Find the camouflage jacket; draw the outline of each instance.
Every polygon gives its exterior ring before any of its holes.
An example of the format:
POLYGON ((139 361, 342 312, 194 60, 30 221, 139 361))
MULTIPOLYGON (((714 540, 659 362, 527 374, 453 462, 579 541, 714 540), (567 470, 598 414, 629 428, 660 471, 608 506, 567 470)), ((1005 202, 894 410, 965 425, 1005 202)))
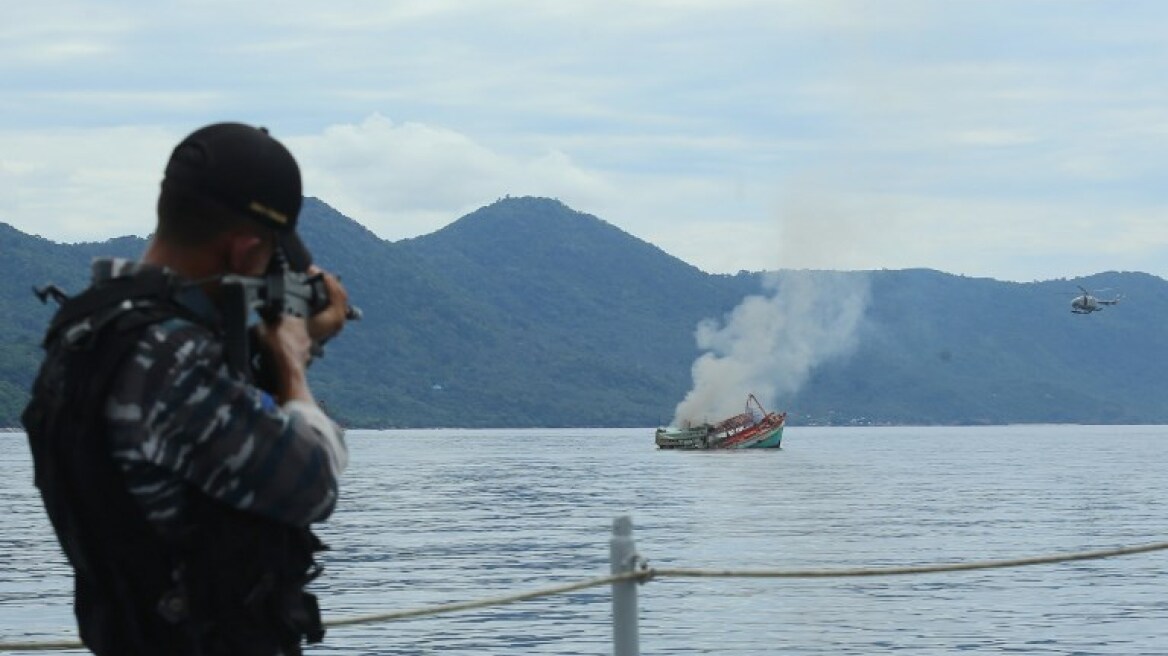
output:
MULTIPOLYGON (((186 529, 188 495, 194 490, 233 507, 290 525, 303 526, 325 519, 333 510, 338 496, 338 478, 348 459, 341 429, 313 404, 293 401, 280 408, 271 396, 228 369, 220 336, 207 327, 177 317, 149 327, 116 376, 104 412, 112 455, 124 474, 128 489, 160 532, 173 534, 186 529)), ((120 259, 99 259, 93 265, 93 281, 135 274, 148 265, 120 259)))

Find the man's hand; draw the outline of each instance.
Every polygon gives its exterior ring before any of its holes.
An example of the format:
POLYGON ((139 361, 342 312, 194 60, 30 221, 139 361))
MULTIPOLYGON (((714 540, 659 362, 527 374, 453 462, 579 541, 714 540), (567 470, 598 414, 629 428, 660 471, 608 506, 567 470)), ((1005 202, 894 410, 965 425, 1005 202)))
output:
POLYGON ((275 323, 260 322, 257 327, 260 341, 268 351, 275 369, 274 374, 274 381, 276 389, 272 390, 277 400, 281 405, 291 400, 300 400, 315 404, 315 400, 307 383, 306 369, 312 357, 312 340, 309 336, 307 322, 302 318, 283 314, 275 323))
POLYGON ((327 290, 329 301, 328 307, 309 318, 307 328, 310 338, 320 345, 341 331, 348 318, 348 294, 337 277, 313 265, 306 272, 311 275, 321 274, 327 290))

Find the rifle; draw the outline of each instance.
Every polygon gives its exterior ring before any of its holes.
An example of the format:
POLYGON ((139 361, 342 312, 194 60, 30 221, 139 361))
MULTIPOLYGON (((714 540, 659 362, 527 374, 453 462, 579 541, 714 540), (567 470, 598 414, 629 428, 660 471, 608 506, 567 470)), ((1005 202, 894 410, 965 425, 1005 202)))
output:
MULTIPOLYGON (((330 302, 323 274, 310 274, 291 270, 282 252, 278 249, 267 272, 261 277, 250 277, 231 274, 220 277, 223 300, 224 319, 227 330, 225 347, 228 365, 234 368, 250 366, 260 379, 265 367, 256 365, 252 358, 250 340, 247 334, 249 314, 253 309, 264 321, 274 322, 283 314, 307 319, 327 308, 330 302)), ((346 310, 346 320, 360 320, 364 312, 350 304, 346 310)), ((312 353, 314 357, 323 357, 323 345, 327 340, 313 342, 312 353)))
MULTIPOLYGON (((301 272, 296 272, 286 269, 270 271, 261 277, 250 277, 235 275, 226 275, 220 278, 220 283, 226 288, 237 289, 245 310, 255 310, 265 321, 274 321, 284 314, 307 319, 329 307, 328 291, 322 274, 311 275, 301 272)), ((346 320, 360 320, 364 315, 359 308, 349 305, 346 310, 346 320)))
MULTIPOLYGON (((226 362, 233 371, 242 372, 249 370, 259 379, 269 368, 252 360, 252 351, 263 354, 251 346, 250 313, 254 309, 264 321, 273 322, 283 314, 293 315, 307 319, 329 307, 328 291, 322 274, 309 274, 290 270, 282 252, 277 251, 267 272, 262 277, 250 277, 231 274, 219 277, 222 301, 219 308, 223 320, 226 362)), ((99 293, 92 289, 82 294, 88 298, 68 316, 82 318, 92 311, 136 298, 157 298, 167 296, 186 306, 181 299, 196 290, 203 281, 194 281, 176 285, 160 274, 132 287, 99 293)), ((32 288, 41 303, 48 303, 50 299, 63 307, 72 298, 54 283, 32 288)), ((361 320, 363 313, 351 304, 345 313, 348 320, 361 320)), ((323 356, 323 341, 313 343, 312 356, 323 356)), ((106 320, 115 315, 107 312, 106 320)))

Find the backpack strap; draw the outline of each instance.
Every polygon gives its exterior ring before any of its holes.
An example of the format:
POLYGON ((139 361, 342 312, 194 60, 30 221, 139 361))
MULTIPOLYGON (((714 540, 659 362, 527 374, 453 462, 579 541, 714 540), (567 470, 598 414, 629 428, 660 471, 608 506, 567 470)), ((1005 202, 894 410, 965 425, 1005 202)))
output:
MULTIPOLYGON (((76 296, 68 297, 61 293, 52 295, 61 301, 61 306, 51 321, 42 344, 46 349, 60 338, 68 348, 89 348, 96 336, 111 322, 120 320, 129 311, 168 306, 170 315, 186 318, 219 332, 220 320, 214 306, 199 289, 159 269, 146 269, 131 276, 116 277, 98 282, 76 296)), ((164 319, 156 312, 136 313, 149 323, 164 319)), ((136 325, 120 327, 125 329, 143 325, 135 322, 136 325)))

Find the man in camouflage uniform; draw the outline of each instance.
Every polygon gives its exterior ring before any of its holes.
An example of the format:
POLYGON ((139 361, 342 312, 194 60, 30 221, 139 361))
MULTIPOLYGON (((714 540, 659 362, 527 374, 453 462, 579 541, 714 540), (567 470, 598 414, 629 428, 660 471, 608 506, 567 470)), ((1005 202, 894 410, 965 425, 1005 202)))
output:
POLYGON ((151 654, 217 656, 300 654, 302 641, 317 642, 324 635, 315 599, 304 587, 320 572, 313 555, 323 547, 308 527, 330 516, 338 496, 338 479, 348 460, 341 429, 319 408, 305 377, 313 346, 339 333, 346 319, 347 295, 336 278, 315 268, 294 230, 302 199, 299 169, 291 154, 262 128, 223 122, 194 131, 175 148, 167 166, 158 203, 158 226, 141 261, 97 260, 90 289, 63 302, 45 337, 46 356, 23 417, 34 459, 36 482, 61 545, 75 572, 75 610, 82 640, 95 654, 125 656, 151 654), (323 276, 328 303, 312 317, 268 316, 248 330, 225 276, 257 277, 267 272, 276 256, 294 270, 323 276), (254 358, 231 358, 250 331, 253 352, 264 354, 262 372, 253 371, 254 358))

